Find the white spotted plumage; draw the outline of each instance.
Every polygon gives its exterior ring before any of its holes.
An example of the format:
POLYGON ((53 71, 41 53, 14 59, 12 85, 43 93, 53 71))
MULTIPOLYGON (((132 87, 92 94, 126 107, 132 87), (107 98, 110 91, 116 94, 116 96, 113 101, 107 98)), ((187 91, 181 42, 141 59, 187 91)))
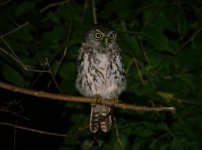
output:
MULTIPOLYGON (((83 95, 87 97, 93 97, 100 96, 104 99, 114 99, 118 97, 125 88, 126 84, 124 67, 121 60, 120 51, 121 51, 119 47, 116 39, 116 35, 109 35, 116 32, 112 30, 113 29, 103 26, 97 25, 90 30, 86 35, 85 40, 80 49, 78 60, 78 74, 76 82, 76 86, 79 92, 83 95), (97 35, 99 40, 93 36, 99 31, 103 34, 97 35), (103 44, 103 41, 107 43, 105 47, 103 44), (102 39, 99 37, 101 35, 102 39), (113 36, 114 38, 109 38, 113 36)), ((99 129, 104 132, 108 132, 110 130, 112 122, 111 113, 111 108, 103 105, 96 104, 91 106, 90 130, 91 132, 95 133, 99 131, 99 129)))

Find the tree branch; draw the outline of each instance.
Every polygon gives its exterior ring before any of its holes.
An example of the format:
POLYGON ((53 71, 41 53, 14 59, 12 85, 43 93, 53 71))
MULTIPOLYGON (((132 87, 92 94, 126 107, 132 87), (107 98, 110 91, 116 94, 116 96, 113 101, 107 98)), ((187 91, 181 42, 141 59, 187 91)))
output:
POLYGON ((20 118, 27 120, 29 120, 29 118, 23 116, 10 110, 7 110, 9 109, 0 105, 0 111, 5 112, 20 118))
POLYGON ((62 134, 50 132, 39 130, 34 129, 25 127, 18 125, 13 124, 4 122, 0 122, 0 126, 1 125, 12 127, 16 129, 20 129, 23 130, 37 133, 41 134, 54 136, 61 137, 67 137, 67 135, 66 134, 62 134))
POLYGON ((96 11, 95 0, 92 0, 92 8, 93 18, 94 24, 97 24, 97 18, 96 11))
MULTIPOLYGON (((8 90, 13 92, 20 93, 37 97, 44 98, 51 100, 64 101, 78 102, 85 103, 97 103, 97 99, 95 98, 81 97, 73 96, 69 96, 58 94, 41 91, 40 91, 29 89, 24 88, 9 84, 2 82, 0 82, 0 88, 8 90)), ((155 107, 139 106, 127 104, 121 103, 115 103, 114 101, 106 100, 102 100, 100 103, 108 106, 115 107, 123 109, 141 111, 175 111, 175 107, 155 107)))

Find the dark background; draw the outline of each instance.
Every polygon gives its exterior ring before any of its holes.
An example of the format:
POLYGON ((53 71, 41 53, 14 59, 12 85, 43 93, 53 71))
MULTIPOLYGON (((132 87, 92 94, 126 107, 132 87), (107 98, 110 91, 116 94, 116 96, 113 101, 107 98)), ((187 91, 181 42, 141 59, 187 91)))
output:
POLYGON ((201 142, 202 136, 202 107, 202 41, 201 27, 202 19, 202 2, 198 0, 142 0, 113 0, 109 1, 105 0, 74 0, 58 1, 54 0, 48 1, 0 0, 0 81, 10 83, 22 87, 69 95, 79 96, 74 83, 76 78, 77 60, 78 51, 82 41, 84 33, 95 23, 94 15, 99 23, 108 23, 117 31, 128 82, 126 91, 122 94, 120 99, 125 103, 144 106, 172 106, 176 107, 176 112, 149 112, 115 109, 114 114, 117 120, 115 124, 119 127, 118 135, 115 127, 107 134, 92 135, 88 129, 90 110, 90 105, 70 102, 58 102, 14 93, 0 88, 0 150, 41 150, 45 149, 52 150, 96 149, 111 150, 125 149, 140 150, 150 149, 155 150, 200 150, 202 146, 201 142), (62 134, 67 134, 66 138, 42 134, 13 127, 13 125, 44 131, 62 134))

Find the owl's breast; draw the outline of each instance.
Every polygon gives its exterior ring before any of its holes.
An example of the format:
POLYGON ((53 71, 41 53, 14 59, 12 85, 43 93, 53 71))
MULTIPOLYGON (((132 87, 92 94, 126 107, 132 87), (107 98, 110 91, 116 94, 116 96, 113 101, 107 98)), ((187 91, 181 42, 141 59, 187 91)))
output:
POLYGON ((103 80, 106 80, 107 78, 107 69, 109 65, 109 59, 107 55, 103 54, 98 54, 96 57, 94 64, 93 64, 98 72, 99 73, 103 74, 102 75, 103 80))
POLYGON ((93 84, 95 88, 93 89, 97 90, 95 92, 100 95, 104 98, 112 98, 111 96, 115 97, 113 93, 115 92, 117 88, 117 84, 112 73, 112 70, 110 68, 111 61, 107 54, 99 54, 94 58, 96 58, 93 64, 94 66, 95 71, 94 78, 96 79, 94 83, 93 84))

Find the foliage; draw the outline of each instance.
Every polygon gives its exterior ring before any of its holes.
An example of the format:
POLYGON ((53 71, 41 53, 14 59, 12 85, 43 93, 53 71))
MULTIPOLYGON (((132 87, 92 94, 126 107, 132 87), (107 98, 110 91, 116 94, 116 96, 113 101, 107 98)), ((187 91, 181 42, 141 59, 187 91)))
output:
POLYGON ((41 0, 31 1, 27 0, 9 1, 0 2, 0 33, 1 37, 0 42, 0 80, 21 86, 29 88, 33 87, 39 90, 51 91, 68 95, 79 95, 75 87, 74 83, 76 76, 76 63, 78 51, 81 44, 84 33, 94 22, 93 15, 96 15, 98 23, 108 23, 116 29, 119 35, 119 41, 127 74, 128 83, 126 92, 121 97, 122 101, 129 103, 140 105, 155 106, 175 106, 177 110, 175 113, 167 112, 135 112, 124 110, 115 110, 116 122, 119 129, 119 137, 117 134, 117 129, 113 128, 111 132, 105 135, 101 134, 95 136, 89 133, 88 128, 85 128, 89 120, 89 107, 85 105, 72 103, 59 103, 58 106, 62 109, 61 118, 65 118, 67 138, 58 145, 58 149, 111 149, 127 149, 138 150, 142 149, 161 150, 173 149, 180 150, 192 149, 197 150, 201 148, 202 128, 200 124, 202 120, 201 114, 202 82, 202 50, 201 34, 202 6, 202 1, 168 1, 156 0, 146 1, 120 0, 104 1, 99 0, 95 1, 96 14, 93 13, 93 6, 91 1, 68 0, 64 1, 53 1, 46 2, 41 0), (49 73, 45 73, 37 72, 37 70, 49 70, 49 73))

